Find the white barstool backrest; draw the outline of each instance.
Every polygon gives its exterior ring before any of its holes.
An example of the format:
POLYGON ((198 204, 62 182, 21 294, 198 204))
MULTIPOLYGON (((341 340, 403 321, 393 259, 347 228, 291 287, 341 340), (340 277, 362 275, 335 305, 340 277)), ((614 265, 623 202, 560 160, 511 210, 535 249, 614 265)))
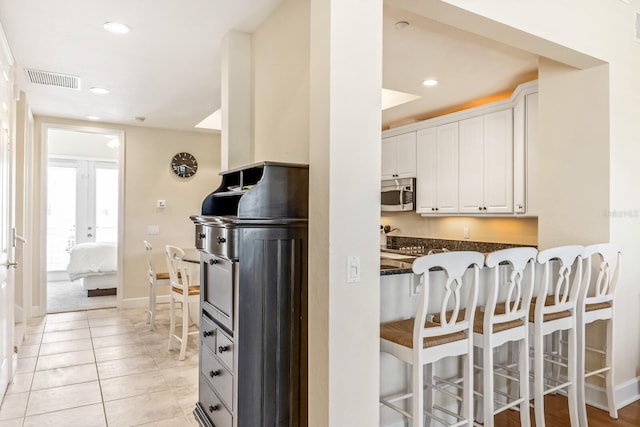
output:
POLYGON ((488 292, 484 309, 485 313, 484 320, 484 331, 493 331, 492 325, 517 320, 526 320, 531 302, 535 280, 535 263, 538 252, 536 248, 528 247, 519 247, 501 250, 490 253, 486 256, 485 265, 492 270, 492 282, 488 287, 488 292), (501 305, 504 309, 496 311, 496 305, 499 298, 504 301, 501 305), (504 298, 502 298, 501 285, 506 288, 504 298), (500 264, 504 270, 500 271, 500 264))
POLYGON ((180 289, 188 289, 189 283, 189 272, 187 267, 183 263, 181 259, 184 257, 184 250, 178 247, 170 245, 166 245, 166 260, 169 273, 171 286, 180 289))
POLYGON ((413 331, 413 342, 414 348, 422 348, 422 342, 425 337, 441 336, 461 331, 469 331, 473 323, 475 309, 477 301, 479 274, 479 268, 484 265, 484 255, 478 252, 468 251, 459 251, 424 256, 415 260, 412 267, 415 274, 421 275, 422 286, 413 331), (443 299, 439 302, 440 325, 436 326, 425 328, 429 305, 429 296, 432 290, 431 288, 429 268, 441 268, 445 275, 443 299), (470 267, 473 268, 471 281, 463 281, 463 277, 470 267), (458 319, 461 309, 465 310, 464 318, 458 319), (467 302, 463 303, 464 294, 467 294, 467 302), (463 288, 467 286, 470 288, 464 292, 463 288))
POLYGON ((144 240, 144 245, 146 253, 148 270, 148 279, 151 285, 153 285, 154 284, 156 279, 152 256, 152 246, 148 241, 144 240))
POLYGON ((537 261, 544 266, 543 274, 537 294, 536 311, 536 317, 568 310, 574 311, 582 282, 582 274, 584 247, 579 245, 567 245, 543 250, 538 253, 537 261))
POLYGON ((580 295, 579 304, 593 304, 613 301, 615 290, 618 280, 621 262, 621 252, 618 246, 610 243, 603 244, 596 244, 585 247, 584 251, 585 263, 582 289, 580 295))

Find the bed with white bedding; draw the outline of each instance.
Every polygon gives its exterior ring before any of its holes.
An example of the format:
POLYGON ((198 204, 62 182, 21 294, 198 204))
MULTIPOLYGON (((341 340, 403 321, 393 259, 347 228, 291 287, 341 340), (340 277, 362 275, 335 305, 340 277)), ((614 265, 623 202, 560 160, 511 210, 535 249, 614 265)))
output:
POLYGON ((105 243, 84 243, 78 244, 71 248, 70 253, 70 260, 67 268, 67 272, 71 281, 82 280, 83 289, 88 290, 88 296, 107 295, 114 295, 117 285, 117 247, 116 243, 109 242, 105 243))

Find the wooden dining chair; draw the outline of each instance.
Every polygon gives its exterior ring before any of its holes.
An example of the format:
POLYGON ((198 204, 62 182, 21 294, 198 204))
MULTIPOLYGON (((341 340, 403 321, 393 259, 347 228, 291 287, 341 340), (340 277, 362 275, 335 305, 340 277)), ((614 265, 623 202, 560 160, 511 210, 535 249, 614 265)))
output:
POLYGON ((170 278, 170 324, 168 350, 172 350, 174 339, 180 343, 180 353, 179 360, 184 360, 186 351, 188 336, 198 334, 199 330, 189 332, 189 327, 191 323, 189 315, 189 304, 199 302, 200 296, 200 286, 191 282, 190 277, 189 270, 182 260, 184 256, 184 252, 181 248, 167 244, 166 249, 166 260, 170 278), (181 335, 176 334, 176 303, 180 303, 182 307, 182 314, 181 335))
POLYGON ((473 426, 473 346, 472 337, 473 317, 477 301, 479 274, 479 269, 484 263, 484 255, 478 252, 462 251, 423 256, 413 262, 413 272, 420 276, 422 284, 415 318, 386 323, 380 325, 381 351, 392 355, 412 367, 412 391, 398 396, 382 396, 380 402, 410 419, 412 427, 423 427, 425 418, 450 426, 473 426), (434 377, 432 364, 447 357, 459 357, 463 364, 457 380, 434 377), (439 397, 449 396, 453 401, 446 403, 436 400, 436 391, 439 397), (405 400, 410 400, 412 408, 411 414, 402 407, 405 400), (441 315, 439 324, 430 320, 435 312, 441 315), (439 271, 430 272, 431 268, 439 271), (426 389, 426 403, 424 403, 426 389))
POLYGON ((155 322, 157 298, 157 287, 170 284, 169 272, 156 272, 154 265, 152 251, 152 246, 148 241, 144 240, 144 244, 147 261, 147 275, 149 287, 149 291, 148 312, 147 321, 150 325, 149 328, 151 331, 155 329, 155 322))

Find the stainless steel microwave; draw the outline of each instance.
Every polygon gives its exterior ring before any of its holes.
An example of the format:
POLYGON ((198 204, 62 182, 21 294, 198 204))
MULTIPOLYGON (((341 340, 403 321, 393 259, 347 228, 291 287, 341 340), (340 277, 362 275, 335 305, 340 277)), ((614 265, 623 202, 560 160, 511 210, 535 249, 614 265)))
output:
POLYGON ((403 178, 399 179, 383 180, 381 186, 381 211, 410 211, 415 210, 416 205, 415 192, 415 178, 403 178))

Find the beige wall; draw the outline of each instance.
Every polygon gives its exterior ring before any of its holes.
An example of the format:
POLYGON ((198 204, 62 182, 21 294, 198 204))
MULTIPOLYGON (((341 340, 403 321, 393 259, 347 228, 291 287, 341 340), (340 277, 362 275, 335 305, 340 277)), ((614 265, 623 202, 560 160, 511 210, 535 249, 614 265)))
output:
POLYGON ((539 65, 539 168, 539 242, 542 249, 569 243, 582 244, 591 244, 609 241, 609 137, 609 81, 608 64, 581 70, 542 58, 539 65))
MULTIPOLYGON (((200 206, 202 199, 219 185, 220 153, 220 135, 200 132, 188 132, 67 120, 45 117, 36 117, 36 157, 40 159, 41 129, 43 123, 110 129, 124 132, 125 144, 124 163, 124 240, 120 243, 124 250, 124 263, 122 270, 124 277, 123 297, 126 306, 135 303, 135 298, 144 298, 148 295, 146 277, 146 259, 142 242, 145 238, 154 246, 156 266, 164 267, 163 246, 169 244, 185 247, 193 247, 193 226, 188 216, 200 213, 200 206), (198 162, 198 172, 193 178, 184 180, 175 176, 170 168, 170 161, 173 155, 182 151, 192 152, 198 162), (159 225, 160 235, 147 235, 147 225, 159 225), (158 209, 155 202, 159 199, 166 200, 166 208, 158 209)), ((34 298, 34 304, 38 304, 39 293, 34 298)), ((41 191, 39 177, 37 193, 41 191)), ((40 230, 38 235, 44 235, 44 230, 40 230)), ((35 284, 43 278, 37 277, 35 284)))
POLYGON ((255 161, 267 160, 300 163, 309 163, 309 1, 285 0, 269 18, 252 34, 253 100, 254 134, 254 151, 255 161))
POLYGON ((464 228, 468 227, 470 234, 469 240, 483 242, 507 243, 529 245, 538 245, 538 218, 494 218, 458 217, 426 218, 422 217, 414 212, 402 212, 400 213, 386 213, 381 216, 381 225, 388 225, 399 230, 391 232, 388 236, 403 236, 455 240, 464 240, 464 228))

